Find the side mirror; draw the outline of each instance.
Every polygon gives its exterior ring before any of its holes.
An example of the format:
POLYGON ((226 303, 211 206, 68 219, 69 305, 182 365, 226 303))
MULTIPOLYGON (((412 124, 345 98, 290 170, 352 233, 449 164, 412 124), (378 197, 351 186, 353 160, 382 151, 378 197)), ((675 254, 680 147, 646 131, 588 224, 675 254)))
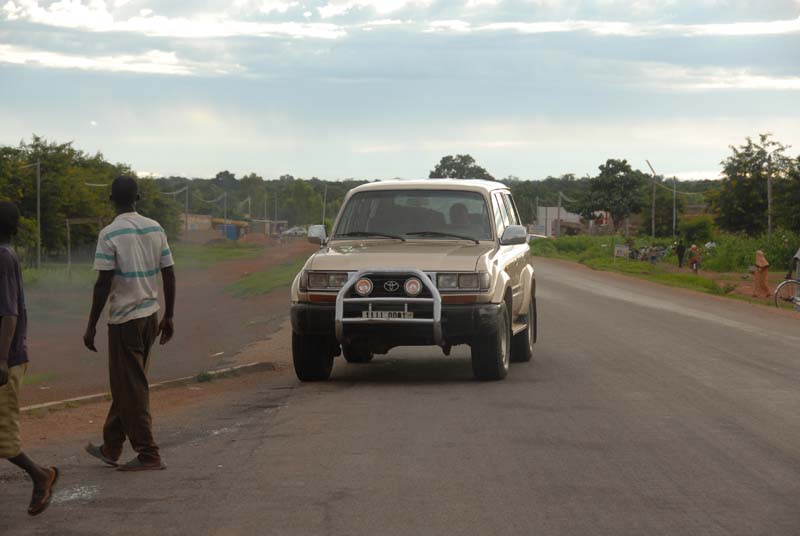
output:
POLYGON ((505 229, 500 240, 500 245, 516 245, 525 244, 527 241, 527 231, 525 227, 521 225, 511 225, 505 229))
POLYGON ((327 237, 326 232, 324 225, 313 225, 309 227, 307 237, 308 241, 313 244, 322 245, 326 242, 327 237))

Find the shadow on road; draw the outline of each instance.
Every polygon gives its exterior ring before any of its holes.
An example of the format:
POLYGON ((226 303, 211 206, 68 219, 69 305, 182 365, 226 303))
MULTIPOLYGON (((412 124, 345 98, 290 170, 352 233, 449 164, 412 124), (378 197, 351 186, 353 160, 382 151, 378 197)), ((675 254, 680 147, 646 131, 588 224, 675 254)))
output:
POLYGON ((444 356, 433 358, 407 357, 399 356, 378 356, 369 364, 349 364, 337 358, 330 384, 346 384, 350 383, 367 384, 395 384, 399 385, 420 384, 454 384, 475 383, 469 358, 450 356, 444 356))

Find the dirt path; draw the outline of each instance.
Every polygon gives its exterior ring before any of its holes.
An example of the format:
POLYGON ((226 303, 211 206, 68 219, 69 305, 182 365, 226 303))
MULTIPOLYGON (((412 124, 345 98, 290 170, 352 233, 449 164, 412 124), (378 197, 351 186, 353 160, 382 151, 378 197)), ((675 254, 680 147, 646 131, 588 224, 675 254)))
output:
MULTIPOLYGON (((300 241, 264 249, 264 254, 256 259, 222 262, 207 269, 181 271, 178 264, 178 296, 175 321, 177 335, 169 345, 156 348, 150 372, 151 381, 160 381, 229 366, 237 362, 234 356, 257 341, 263 341, 286 320, 289 300, 288 289, 280 289, 268 294, 241 299, 233 297, 224 290, 226 285, 249 273, 266 269, 311 254, 315 246, 300 241)), ((97 340, 98 354, 84 350, 82 343, 85 316, 71 315, 58 322, 38 320, 47 316, 47 312, 31 309, 30 316, 29 345, 31 360, 28 376, 29 384, 23 389, 22 402, 27 405, 104 391, 107 387, 106 329, 104 325, 99 326, 97 340)), ((91 300, 89 293, 75 298, 84 300, 87 312, 91 300)), ((249 348, 249 358, 253 361, 253 350, 249 348)))

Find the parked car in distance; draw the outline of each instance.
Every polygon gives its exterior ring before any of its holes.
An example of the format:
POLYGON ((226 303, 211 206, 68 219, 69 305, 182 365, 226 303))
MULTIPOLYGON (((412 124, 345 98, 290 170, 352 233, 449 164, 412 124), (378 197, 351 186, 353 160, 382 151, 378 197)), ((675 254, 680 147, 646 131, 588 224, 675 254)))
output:
POLYGON ((307 228, 299 226, 296 226, 281 232, 281 237, 303 237, 307 236, 307 228))
POLYGON ((386 181, 359 186, 348 193, 328 238, 322 225, 311 226, 307 238, 320 246, 296 276, 291 291, 292 348, 294 367, 300 381, 324 381, 330 377, 335 356, 343 355, 349 363, 365 363, 397 346, 436 345, 448 356, 454 345, 470 345, 473 374, 480 380, 500 380, 506 376, 511 361, 528 362, 532 357, 537 334, 536 283, 527 235, 508 187, 499 182, 468 180, 432 179, 416 181, 386 181))

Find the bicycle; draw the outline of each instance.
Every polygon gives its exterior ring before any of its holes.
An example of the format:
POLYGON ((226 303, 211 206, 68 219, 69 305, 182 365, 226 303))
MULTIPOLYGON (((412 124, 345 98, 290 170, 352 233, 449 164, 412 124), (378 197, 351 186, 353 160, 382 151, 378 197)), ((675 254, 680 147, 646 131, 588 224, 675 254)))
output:
POLYGON ((780 307, 780 302, 790 303, 796 307, 800 307, 800 279, 792 279, 790 278, 780 283, 777 287, 774 293, 774 300, 776 307, 780 307))

